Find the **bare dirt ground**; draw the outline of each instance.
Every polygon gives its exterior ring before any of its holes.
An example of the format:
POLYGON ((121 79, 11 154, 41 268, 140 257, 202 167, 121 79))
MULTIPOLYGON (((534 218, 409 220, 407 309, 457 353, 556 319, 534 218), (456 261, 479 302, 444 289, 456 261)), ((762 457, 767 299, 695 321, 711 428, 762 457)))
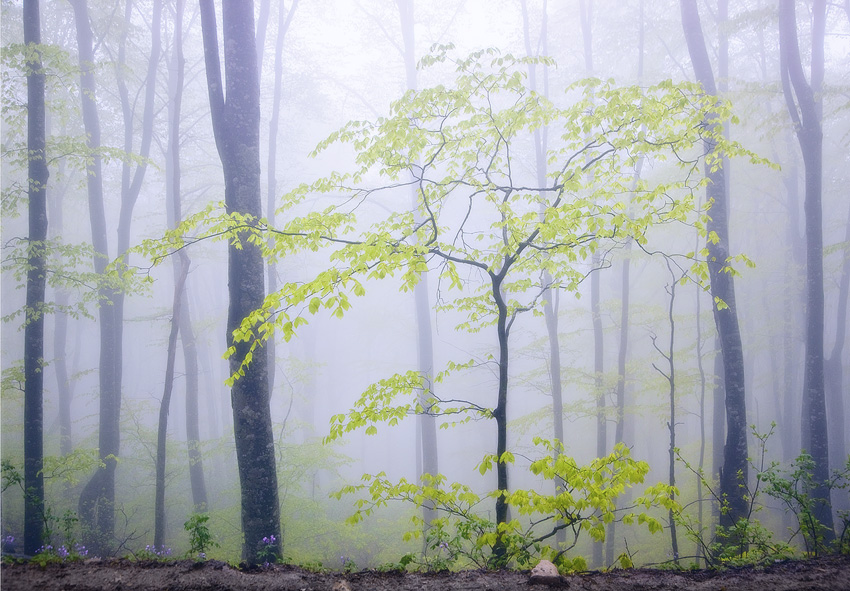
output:
MULTIPOLYGON (((212 590, 257 591, 387 591, 392 590, 447 591, 528 591, 547 588, 530 583, 528 572, 506 571, 467 571, 452 573, 401 573, 366 571, 350 573, 317 573, 291 566, 277 565, 245 572, 218 561, 136 562, 126 560, 77 562, 51 565, 44 568, 31 564, 3 564, 0 573, 0 585, 3 591, 25 590, 66 591, 162 591, 203 591, 212 590)), ((832 556, 813 560, 780 562, 766 567, 731 568, 723 571, 676 571, 652 569, 637 569, 587 573, 564 577, 553 587, 582 591, 679 590, 777 591, 794 590, 850 590, 850 556, 832 556)))

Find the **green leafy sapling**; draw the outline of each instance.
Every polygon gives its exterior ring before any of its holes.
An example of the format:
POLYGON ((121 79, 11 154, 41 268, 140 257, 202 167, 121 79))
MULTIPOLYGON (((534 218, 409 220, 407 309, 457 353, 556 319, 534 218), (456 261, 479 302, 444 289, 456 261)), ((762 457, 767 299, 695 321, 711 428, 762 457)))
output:
POLYGON ((184 529, 189 533, 190 541, 190 547, 189 554, 201 560, 205 560, 207 551, 212 548, 218 547, 220 545, 214 540, 207 524, 209 520, 209 515, 205 513, 192 513, 184 524, 184 529))

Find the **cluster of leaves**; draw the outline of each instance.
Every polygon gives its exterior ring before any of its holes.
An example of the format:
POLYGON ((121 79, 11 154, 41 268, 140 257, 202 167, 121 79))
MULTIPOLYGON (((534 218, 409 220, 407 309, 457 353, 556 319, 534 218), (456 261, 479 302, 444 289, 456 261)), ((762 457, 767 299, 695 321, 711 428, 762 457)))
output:
MULTIPOLYGON (((841 552, 847 551, 850 516, 847 512, 840 512, 840 534, 832 549, 825 543, 825 528, 815 517, 814 508, 818 501, 813 495, 816 485, 813 479, 813 460, 809 454, 803 452, 785 468, 779 461, 766 462, 767 444, 776 427, 775 422, 767 433, 760 433, 753 424, 750 431, 758 443, 760 460, 750 459, 750 465, 755 477, 755 486, 747 488, 745 497, 749 505, 748 514, 729 527, 717 527, 712 537, 706 529, 700 529, 693 519, 681 508, 673 514, 677 523, 682 526, 689 538, 696 542, 706 563, 715 567, 757 564, 765 564, 794 557, 798 553, 793 541, 800 535, 806 555, 817 555, 831 549, 841 552), (776 539, 775 533, 761 523, 755 516, 765 507, 761 495, 766 495, 781 502, 787 511, 794 515, 797 525, 786 540, 776 539)), ((850 485, 850 455, 845 468, 834 470, 828 481, 822 484, 829 491, 847 489, 850 485)), ((694 469, 676 450, 678 460, 696 474, 722 511, 728 511, 728 504, 715 491, 712 483, 702 471, 694 469)))
POLYGON ((184 529, 188 532, 190 541, 190 549, 189 554, 197 558, 202 560, 206 559, 206 553, 209 549, 220 546, 214 539, 207 524, 210 517, 207 513, 192 513, 184 524, 184 529))
MULTIPOLYGON (((562 107, 525 87, 526 66, 546 59, 503 55, 495 50, 480 51, 464 59, 450 57, 450 47, 439 47, 423 61, 423 68, 445 63, 455 65, 454 83, 408 92, 391 105, 389 115, 374 121, 352 121, 321 143, 315 155, 335 144, 351 145, 355 152, 355 171, 333 174, 285 194, 277 217, 288 221, 276 228, 266 221, 212 206, 189 219, 161 239, 144 242, 138 250, 156 262, 175 250, 198 240, 221 239, 237 245, 256 244, 271 261, 301 251, 328 251, 330 266, 304 281, 291 281, 267 296, 262 308, 247 316, 233 335, 236 342, 252 342, 251 351, 279 330, 287 340, 308 315, 323 310, 340 317, 351 307, 351 298, 365 294, 364 280, 396 277, 402 290, 410 290, 429 267, 438 266, 439 281, 458 293, 451 299, 441 298, 440 308, 456 310, 467 319, 460 327, 474 332, 495 323, 496 312, 486 277, 497 272, 510 316, 540 305, 539 275, 544 270, 553 278, 551 288, 575 291, 585 275, 574 266, 593 252, 632 240, 648 248, 651 226, 675 223, 691 224, 704 233, 705 215, 697 211, 694 192, 706 182, 699 170, 704 158, 703 140, 709 135, 716 150, 706 157, 717 164, 722 156, 756 156, 703 126, 708 114, 723 121, 732 118, 729 104, 706 98, 697 86, 666 81, 651 87, 620 87, 595 79, 578 82, 567 90, 569 105, 562 107), (551 172, 543 187, 523 177, 515 146, 545 125, 559 133, 547 155, 551 172), (631 172, 640 158, 652 163, 660 172, 633 187, 631 172), (370 225, 361 221, 369 203, 390 213, 370 225), (331 194, 338 203, 318 211, 312 209, 316 194, 331 194)), ((700 266, 697 253, 691 253, 695 265, 700 266)), ((251 352, 242 361, 249 364, 251 352)))
MULTIPOLYGON (((608 456, 595 459, 586 465, 579 465, 574 458, 555 452, 561 446, 540 438, 534 442, 548 453, 530 464, 530 471, 543 479, 560 483, 558 492, 549 495, 533 490, 518 490, 508 493, 506 500, 520 517, 499 525, 486 518, 481 503, 499 493, 495 491, 482 497, 465 484, 455 482, 447 484, 443 475, 425 475, 421 484, 402 479, 397 482, 390 481, 384 473, 362 476, 363 484, 347 485, 334 494, 338 498, 351 493, 363 495, 355 501, 356 510, 349 519, 349 523, 357 523, 391 501, 401 501, 420 507, 426 504, 435 508, 440 516, 427 527, 418 513, 411 518, 413 528, 405 534, 405 541, 425 535, 426 551, 419 564, 426 569, 437 570, 466 566, 493 566, 491 550, 499 538, 506 542, 508 561, 520 567, 528 566, 534 558, 545 557, 555 560, 566 570, 583 570, 587 567, 580 556, 569 560, 565 554, 575 546, 583 531, 596 541, 604 540, 606 524, 617 520, 625 524, 643 524, 653 533, 660 531, 663 525, 649 513, 652 508, 679 509, 674 499, 675 489, 663 484, 648 486, 629 508, 617 508, 617 501, 627 489, 643 482, 649 468, 648 464, 632 459, 628 448, 620 445, 608 456), (572 531, 572 540, 563 548, 554 548, 545 543, 561 529, 572 531)), ((478 468, 483 474, 491 469, 495 458, 487 456, 478 468)))
POLYGON ((11 275, 21 287, 26 286, 26 277, 30 267, 30 256, 43 254, 47 261, 47 281, 51 288, 77 293, 77 297, 72 304, 65 305, 52 301, 43 302, 40 308, 34 310, 23 307, 3 317, 2 322, 9 323, 20 317, 25 317, 22 327, 44 315, 60 312, 74 318, 83 317, 92 318, 89 307, 101 304, 107 292, 124 291, 140 291, 148 284, 133 271, 125 268, 120 272, 116 266, 114 272, 102 274, 93 271, 92 260, 103 257, 95 252, 90 244, 67 244, 58 239, 35 242, 22 238, 11 238, 3 243, 3 253, 0 270, 11 275))
MULTIPOLYGON (((809 453, 802 453, 785 469, 775 462, 766 470, 758 474, 758 479, 766 484, 765 494, 782 502, 786 509, 794 515, 798 525, 797 531, 793 533, 792 538, 799 532, 802 536, 806 553, 816 556, 830 549, 825 545, 825 528, 815 516, 815 505, 823 501, 815 497, 814 493, 818 485, 814 481, 814 461, 809 453)), ((827 482, 821 484, 828 492, 846 490, 850 485, 850 454, 843 469, 833 471, 827 482)), ((847 544, 847 527, 850 520, 845 510, 840 516, 842 520, 842 531, 837 541, 840 549, 843 544, 847 544)))
MULTIPOLYGON (((491 418, 492 411, 466 400, 446 400, 433 395, 424 401, 419 394, 427 389, 426 378, 420 372, 411 370, 404 373, 398 373, 369 385, 361 394, 349 412, 331 416, 329 433, 324 440, 326 444, 342 437, 346 433, 364 428, 367 435, 377 434, 377 424, 385 423, 389 426, 394 426, 409 415, 426 413, 436 416, 459 416, 459 420, 442 422, 440 428, 445 429, 478 418, 491 418)), ((448 362, 445 368, 428 378, 433 385, 443 383, 450 375, 476 367, 476 362, 472 360, 465 363, 448 362)))
MULTIPOLYGON (((35 558, 40 563, 72 560, 85 558, 88 553, 85 547, 78 543, 80 536, 80 524, 78 514, 70 509, 62 510, 50 502, 46 502, 42 519, 44 545, 35 558)), ((78 485, 81 478, 103 464, 96 451, 80 448, 65 456, 45 456, 42 470, 46 483, 66 487, 72 487, 78 485)), ((19 489, 21 500, 28 494, 24 487, 24 477, 21 471, 11 459, 5 457, 2 461, 2 491, 5 495, 10 488, 19 489)))

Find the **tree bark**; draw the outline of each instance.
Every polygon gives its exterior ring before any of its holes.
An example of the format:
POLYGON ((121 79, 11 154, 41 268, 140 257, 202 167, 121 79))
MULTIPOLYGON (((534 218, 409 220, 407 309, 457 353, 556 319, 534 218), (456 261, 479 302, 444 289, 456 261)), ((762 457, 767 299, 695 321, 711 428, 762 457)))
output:
MULTIPOLYGON (((717 242, 707 240, 709 272, 712 298, 723 301, 725 307, 714 305, 713 310, 723 362, 726 422, 726 443, 724 447, 723 466, 720 475, 720 494, 730 509, 720 514, 720 526, 731 527, 740 519, 746 517, 748 508, 745 492, 748 479, 748 455, 746 401, 743 352, 735 298, 734 281, 731 273, 726 272, 726 264, 729 257, 728 200, 725 172, 722 167, 713 170, 710 165, 706 165, 705 173, 709 181, 706 191, 711 210, 707 231, 718 238, 717 242)), ((697 6, 695 0, 680 0, 683 27, 695 75, 708 96, 717 96, 717 89, 706 47, 697 6)), ((713 140, 705 139, 706 153, 714 149, 713 140)), ((718 124, 714 121, 706 121, 706 126, 713 127, 718 124)))
POLYGON ((823 131, 821 127, 822 107, 819 96, 822 89, 824 70, 824 35, 826 4, 824 0, 815 0, 813 7, 811 84, 805 80, 798 44, 794 1, 781 0, 779 6, 781 73, 785 98, 801 149, 805 171, 806 285, 806 338, 803 397, 802 430, 802 447, 811 455, 814 462, 814 515, 823 527, 824 543, 828 544, 834 537, 833 521, 830 500, 830 492, 826 485, 829 475, 829 446, 824 377, 824 301, 823 276, 822 184, 823 131))
MULTIPOLYGON (((507 396, 508 390, 509 332, 507 306, 501 290, 501 286, 508 269, 506 265, 499 274, 490 273, 493 297, 498 310, 496 327, 499 350, 498 362, 499 376, 497 404, 493 412, 493 417, 496 423, 497 433, 496 462, 497 482, 497 492, 495 508, 497 526, 507 523, 508 511, 508 506, 506 498, 508 494, 508 476, 507 463, 504 459, 504 455, 507 450, 507 396)), ((507 545, 501 533, 492 549, 492 553, 497 566, 503 566, 506 559, 507 545)))
POLYGON ((167 358, 163 396, 160 405, 157 438, 157 447, 155 467, 155 517, 154 546, 158 551, 164 547, 166 518, 165 503, 165 478, 167 425, 174 380, 174 369, 176 354, 177 340, 180 323, 182 296, 189 265, 188 257, 181 251, 179 257, 181 268, 178 280, 175 285, 172 312, 171 327, 167 347, 167 358))
POLYGON ((28 226, 26 304, 24 336, 24 479, 25 494, 24 515, 24 554, 33 555, 41 548, 44 527, 43 428, 44 304, 46 288, 46 244, 48 224, 46 198, 49 171, 47 165, 45 119, 45 78, 40 55, 41 34, 39 0, 25 0, 23 7, 24 42, 28 46, 36 46, 26 62, 27 94, 28 206, 28 226))
MULTIPOLYGON (((259 150, 259 85, 255 44, 253 1, 223 3, 222 10, 226 79, 226 98, 222 84, 214 3, 210 0, 200 1, 207 78, 214 134, 224 170, 226 206, 229 212, 261 218, 261 204, 259 150)), ((243 374, 233 384, 231 394, 242 503, 243 559, 250 564, 257 564, 263 537, 274 536, 278 542, 264 549, 280 556, 280 514, 273 433, 270 413, 267 369, 268 359, 266 349, 258 349, 243 374)), ((262 305, 264 297, 263 262, 261 250, 244 240, 240 249, 230 243, 228 266, 229 304, 226 341, 236 351, 230 358, 231 375, 237 373, 249 348, 249 342, 234 343, 233 332, 248 314, 262 305)))
MULTIPOLYGON (((188 286, 183 278, 180 307, 181 314, 176 314, 185 367, 185 392, 187 447, 191 492, 194 512, 202 512, 208 510, 208 502, 200 444, 198 396, 199 392, 199 368, 196 340, 189 310, 188 286)), ((169 116, 168 158, 166 164, 167 187, 166 191, 169 228, 175 228, 182 218, 180 127, 185 65, 183 50, 183 21, 185 0, 176 0, 172 59, 168 108, 169 116)), ((175 285, 181 284, 182 268, 189 269, 190 261, 185 251, 181 251, 174 268, 175 285)))
MULTIPOLYGON (((120 441, 119 426, 120 398, 120 347, 116 341, 118 320, 113 302, 116 292, 102 287, 99 291, 100 305, 98 311, 100 335, 99 382, 99 456, 102 463, 80 494, 79 513, 84 543, 92 554, 103 556, 108 555, 114 534, 115 472, 120 441)), ((86 168, 89 213, 94 251, 94 268, 98 274, 104 273, 109 255, 103 196, 100 125, 96 99, 93 44, 86 0, 69 0, 74 10, 80 68, 80 82, 83 119, 90 155, 86 168)))

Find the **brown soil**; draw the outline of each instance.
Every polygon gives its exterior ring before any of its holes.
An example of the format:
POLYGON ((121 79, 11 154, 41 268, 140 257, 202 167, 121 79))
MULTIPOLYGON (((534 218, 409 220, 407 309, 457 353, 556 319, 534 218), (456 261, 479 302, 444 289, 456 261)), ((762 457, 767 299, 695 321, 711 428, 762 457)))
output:
MULTIPOLYGON (((245 572, 218 561, 196 562, 134 562, 126 560, 91 561, 49 565, 45 568, 30 564, 4 564, 0 573, 0 581, 3 591, 26 590, 194 591, 209 590, 264 591, 368 591, 402 590, 433 591, 442 590, 507 591, 547 589, 530 583, 528 572, 504 571, 468 571, 453 573, 392 573, 369 571, 350 573, 314 573, 297 567, 278 565, 245 572)), ((650 569, 617 570, 605 573, 597 572, 567 576, 553 587, 576 591, 683 590, 775 591, 790 590, 850 590, 850 556, 835 556, 813 560, 780 562, 766 567, 731 568, 723 571, 677 571, 650 569)))

